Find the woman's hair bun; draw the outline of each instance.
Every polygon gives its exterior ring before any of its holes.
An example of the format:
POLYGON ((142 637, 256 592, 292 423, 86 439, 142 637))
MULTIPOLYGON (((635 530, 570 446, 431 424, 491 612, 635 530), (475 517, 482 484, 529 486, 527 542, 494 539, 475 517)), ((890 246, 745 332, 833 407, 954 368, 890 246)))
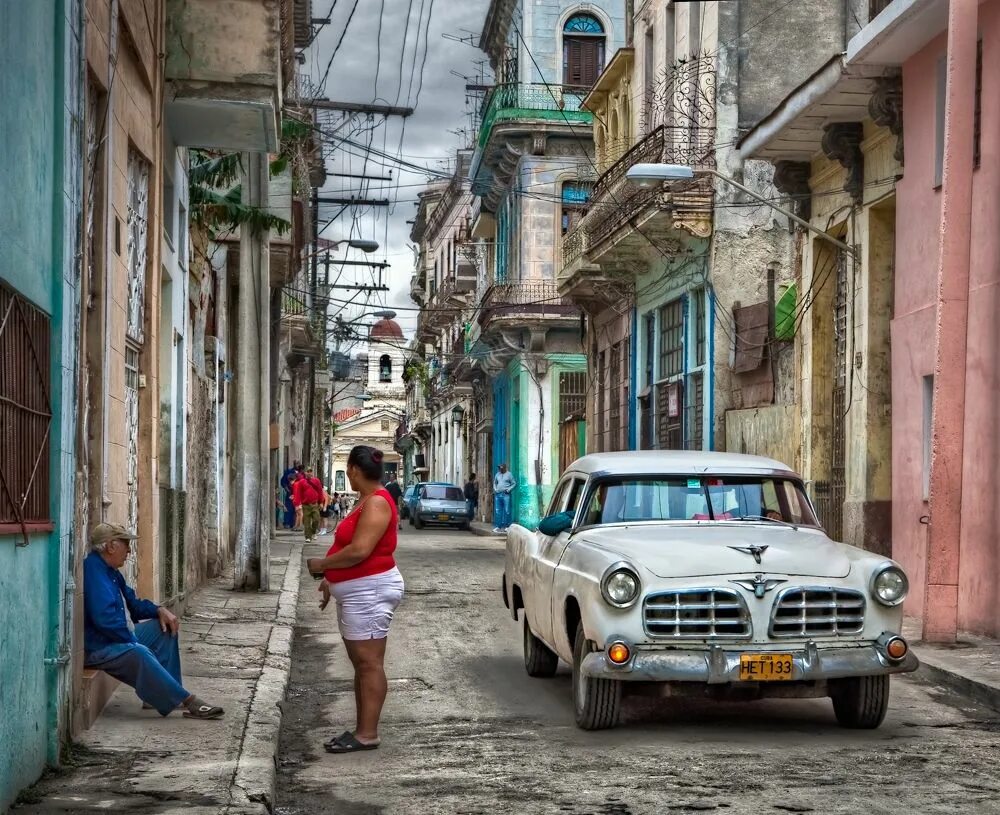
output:
POLYGON ((381 450, 375 449, 372 453, 372 457, 374 461, 379 462, 383 460, 384 455, 381 450))

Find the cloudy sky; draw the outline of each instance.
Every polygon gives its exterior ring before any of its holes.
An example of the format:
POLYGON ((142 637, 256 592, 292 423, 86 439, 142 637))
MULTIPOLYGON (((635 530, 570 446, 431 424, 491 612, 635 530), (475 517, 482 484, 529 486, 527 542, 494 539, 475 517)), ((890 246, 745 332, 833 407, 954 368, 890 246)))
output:
MULTIPOLYGON (((335 133, 350 140, 330 149, 327 172, 392 177, 392 182, 330 177, 322 194, 340 197, 360 196, 394 201, 390 208, 355 208, 342 213, 323 235, 334 241, 349 236, 376 239, 382 246, 374 255, 362 255, 354 250, 336 256, 390 263, 384 281, 391 291, 371 296, 370 308, 348 307, 344 314, 356 319, 384 305, 394 311, 408 337, 415 328, 417 312, 408 292, 414 264, 407 221, 414 219, 416 196, 434 172, 450 171, 455 150, 469 142, 470 119, 465 77, 479 81, 484 56, 476 46, 490 0, 313 0, 313 16, 324 18, 332 5, 331 23, 321 28, 300 70, 319 86, 330 64, 321 96, 338 101, 388 104, 415 107, 415 114, 404 122, 401 118, 357 117, 335 133), (399 157, 416 168, 400 167, 395 159, 399 157), (471 45, 448 39, 445 35, 467 39, 471 45), (365 151, 367 145, 391 158, 365 151)), ((339 283, 372 283, 372 270, 363 267, 342 267, 339 283)), ((364 301, 367 295, 339 289, 332 297, 364 301)), ((340 207, 320 206, 320 224, 332 218, 340 207)), ((326 119, 331 130, 344 122, 339 113, 326 119)), ((337 278, 337 268, 331 268, 331 277, 337 278)))

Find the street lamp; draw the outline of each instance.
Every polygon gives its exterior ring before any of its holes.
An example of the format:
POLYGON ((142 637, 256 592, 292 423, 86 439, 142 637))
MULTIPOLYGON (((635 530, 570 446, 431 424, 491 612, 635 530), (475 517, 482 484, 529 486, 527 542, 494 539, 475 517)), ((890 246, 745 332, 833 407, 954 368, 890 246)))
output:
POLYGON ((376 241, 359 239, 346 239, 344 240, 332 242, 329 249, 336 249, 345 243, 350 248, 354 248, 366 253, 372 253, 376 251, 380 248, 380 244, 376 241))
POLYGON ((768 206, 804 228, 820 236, 830 243, 852 255, 855 249, 848 244, 837 239, 805 220, 767 199, 744 185, 712 168, 704 167, 694 168, 684 165, 657 163, 634 164, 626 173, 626 178, 635 185, 647 189, 654 189, 669 181, 691 180, 698 174, 706 174, 714 176, 738 189, 754 199, 768 206))
POLYGON ((465 412, 464 408, 460 405, 456 404, 451 413, 452 420, 454 424, 459 425, 461 424, 464 417, 465 412))

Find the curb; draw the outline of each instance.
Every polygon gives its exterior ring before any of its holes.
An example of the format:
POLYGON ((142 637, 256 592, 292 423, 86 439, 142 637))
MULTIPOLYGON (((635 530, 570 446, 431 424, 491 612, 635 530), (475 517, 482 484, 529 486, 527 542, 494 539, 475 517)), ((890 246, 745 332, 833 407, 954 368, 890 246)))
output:
POLYGON ((991 683, 975 679, 961 673, 937 660, 934 655, 915 647, 914 651, 921 663, 917 675, 928 681, 936 683, 1000 712, 1000 684, 991 683))
POLYGON ((281 703, 284 699, 290 675, 291 649, 297 610, 303 543, 292 544, 281 589, 274 623, 268 642, 261 673, 257 680, 245 725, 235 772, 230 786, 231 802, 229 815, 258 815, 272 812, 276 782, 276 763, 282 714, 281 703))
POLYGON ((470 532, 476 536, 493 538, 499 540, 506 540, 506 534, 498 533, 494 533, 491 527, 474 521, 470 526, 470 532))

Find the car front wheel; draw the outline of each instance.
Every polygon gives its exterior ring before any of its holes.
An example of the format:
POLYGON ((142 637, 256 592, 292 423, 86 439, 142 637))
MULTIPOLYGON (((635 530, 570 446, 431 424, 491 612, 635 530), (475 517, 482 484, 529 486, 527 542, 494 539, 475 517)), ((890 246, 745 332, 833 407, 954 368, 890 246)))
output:
POLYGON ((832 681, 830 691, 837 722, 844 727, 854 729, 874 729, 879 727, 884 719, 888 708, 890 676, 886 675, 854 677, 832 681))
POLYGON ((417 515, 414 519, 414 526, 419 530, 423 529, 425 525, 424 521, 417 515))
POLYGON ((590 653, 598 649, 587 639, 581 622, 576 631, 573 656, 573 693, 576 723, 581 729, 590 730, 608 729, 614 727, 618 722, 622 693, 622 682, 618 680, 601 679, 585 676, 581 669, 584 658, 590 653))
POLYGON ((532 633, 525 613, 523 619, 523 649, 525 670, 529 676, 540 678, 551 678, 555 674, 558 664, 558 657, 540 640, 532 633))

